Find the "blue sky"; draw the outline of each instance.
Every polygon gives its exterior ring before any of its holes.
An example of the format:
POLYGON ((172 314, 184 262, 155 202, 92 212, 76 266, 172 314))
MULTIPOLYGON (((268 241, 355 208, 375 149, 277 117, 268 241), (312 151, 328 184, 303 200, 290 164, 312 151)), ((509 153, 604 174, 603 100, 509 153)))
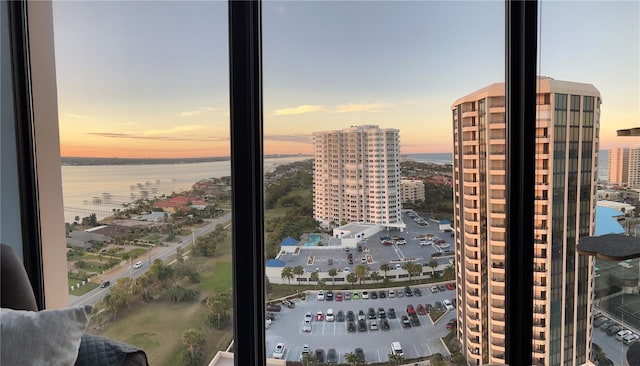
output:
MULTIPOLYGON (((500 1, 432 1, 390 2, 266 1, 263 5, 263 37, 265 153, 311 152, 310 135, 315 130, 339 129, 362 123, 399 128, 403 153, 452 151, 450 105, 458 98, 504 78, 504 3, 500 1)), ((228 30, 226 1, 154 1, 124 2, 54 1, 54 21, 62 156, 203 156, 228 155, 228 30)), ((615 130, 640 124, 640 3, 636 1, 616 2, 546 2, 542 2, 540 73, 558 79, 592 83, 602 92, 601 148, 631 144, 629 140, 615 138, 615 130)))

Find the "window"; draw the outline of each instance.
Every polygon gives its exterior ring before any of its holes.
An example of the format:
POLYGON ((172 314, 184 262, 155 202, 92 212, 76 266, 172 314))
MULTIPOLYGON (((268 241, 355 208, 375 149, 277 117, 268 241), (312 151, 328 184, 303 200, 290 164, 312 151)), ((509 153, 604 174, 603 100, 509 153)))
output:
MULTIPOLYGON (((259 210, 262 203, 256 204, 254 201, 255 197, 261 197, 262 187, 259 179, 255 176, 261 176, 262 171, 260 159, 261 155, 259 120, 261 115, 261 110, 259 80, 254 79, 252 84, 250 78, 243 79, 242 75, 250 75, 249 71, 251 66, 256 67, 256 62, 244 64, 242 63, 251 60, 256 60, 260 58, 240 57, 249 55, 243 55, 241 50, 232 44, 235 57, 230 61, 234 68, 230 74, 238 79, 233 79, 232 84, 236 93, 234 102, 232 104, 237 108, 232 108, 231 114, 233 117, 233 128, 239 128, 241 121, 251 121, 255 122, 254 124, 248 123, 241 127, 247 127, 242 129, 243 136, 238 138, 239 134, 234 134, 237 138, 236 143, 232 145, 240 155, 234 157, 236 163, 242 162, 242 166, 235 166, 234 174, 237 177, 247 172, 247 166, 251 169, 252 174, 245 180, 237 180, 233 182, 237 194, 243 197, 237 197, 236 203, 242 203, 241 207, 234 207, 238 219, 247 223, 252 229, 243 231, 236 227, 236 240, 242 240, 241 242, 254 244, 249 247, 256 250, 248 253, 246 258, 251 266, 245 266, 244 270, 248 271, 250 280, 243 282, 243 278, 236 277, 236 283, 242 290, 242 294, 235 294, 244 300, 237 303, 238 309, 248 316, 238 319, 239 323, 235 326, 242 331, 236 333, 236 337, 237 343, 235 347, 238 352, 236 359, 238 363, 245 359, 245 362, 239 364, 254 364, 259 365, 264 363, 265 345, 262 324, 254 320, 263 320, 262 314, 254 314, 255 304, 262 301, 263 297, 261 279, 264 278, 264 274, 261 270, 263 263, 263 258, 260 244, 262 240, 261 211, 256 211, 256 205, 259 210), (248 95, 251 90, 254 93, 251 98, 239 99, 244 95, 248 95), (247 133, 251 141, 257 141, 258 145, 251 144, 247 144, 247 133), (243 71, 248 71, 244 74, 239 74, 239 68, 243 66, 246 67, 243 71), (241 194, 238 189, 244 189, 241 194), (248 84, 241 84, 243 80, 248 84), (252 90, 251 85, 255 86, 252 90)), ((546 351, 553 353, 548 360, 550 362, 555 362, 559 363, 572 357, 570 353, 558 354, 554 352, 562 345, 570 342, 566 335, 571 332, 570 326, 569 327, 555 328, 548 334, 535 333, 537 337, 545 339, 552 339, 547 346, 535 348, 543 353, 546 351)), ((248 19, 258 20, 256 16, 260 13, 251 5, 243 4, 232 5, 232 9, 235 5, 236 12, 232 12, 232 18, 237 22, 231 25, 231 29, 235 29, 230 36, 239 37, 244 34, 243 30, 247 24, 254 26, 253 30, 259 32, 259 22, 252 22, 248 19), (242 18, 243 13, 237 13, 242 10, 254 10, 253 17, 242 18), (237 23, 240 20, 246 21, 243 23, 237 23)), ((41 254, 50 261, 49 251, 61 243, 54 241, 54 245, 50 247, 51 239, 57 235, 49 235, 47 222, 43 222, 40 226, 43 230, 42 240, 45 242, 41 251, 36 245, 27 244, 27 252, 31 254, 41 254)), ((42 159, 39 160, 37 176, 42 190, 46 187, 56 189, 56 173, 51 171, 41 170, 45 168, 47 164, 42 164, 48 160, 45 161, 41 155, 35 158, 42 159)), ((551 318, 546 324, 554 323, 555 321, 559 322, 562 316, 566 315, 564 306, 559 302, 553 302, 557 297, 563 294, 558 291, 554 292, 552 288, 549 298, 551 298, 551 318)), ((505 347, 507 354, 506 360, 514 364, 525 364, 529 362, 527 360, 528 354, 524 354, 525 359, 518 361, 514 360, 518 355, 523 356, 523 353, 508 354, 517 350, 516 338, 505 339, 505 347)), ((59 217, 62 217, 62 204, 58 201, 58 208, 52 208, 49 204, 48 200, 52 195, 39 194, 39 200, 41 213, 58 213, 59 217)), ((31 53, 35 63, 31 64, 36 76, 39 67, 43 66, 41 62, 53 64, 51 57, 40 57, 44 55, 37 54, 39 49, 35 41, 31 45, 32 48, 31 53)), ((582 162, 577 162, 575 166, 568 163, 570 158, 567 158, 567 163, 563 165, 567 169, 564 173, 568 179, 559 179, 566 184, 570 183, 576 187, 581 184, 578 177, 576 182, 569 180, 569 174, 576 173, 578 168, 582 166, 582 162)), ((55 95, 55 90, 49 90, 45 92, 41 89, 33 91, 34 102, 36 105, 46 100, 50 100, 51 95, 55 95)), ((555 142, 561 142, 554 139, 554 147, 553 152, 557 151, 561 151, 567 156, 572 148, 570 144, 571 132, 565 132, 560 134, 570 141, 563 140, 565 143, 562 148, 556 149, 555 142)), ((49 34, 47 31, 39 33, 35 31, 38 25, 43 25, 35 21, 37 14, 36 5, 29 5, 35 8, 29 13, 32 20, 30 27, 30 34, 49 34)), ((50 291, 50 287, 52 283, 52 278, 56 276, 55 271, 52 273, 48 272, 52 267, 45 261, 44 271, 45 269, 45 291, 50 291)), ((34 123, 36 132, 41 133, 47 126, 40 123, 43 117, 40 109, 36 115, 37 117, 34 123)), ((475 119, 463 120, 463 113, 461 109, 453 119, 455 121, 462 120, 464 125, 470 126, 480 122, 475 119)), ((567 121, 568 105, 558 112, 565 111, 564 124, 557 127, 563 127, 569 124, 578 122, 587 116, 574 117, 575 119, 567 121)), ((549 253, 551 260, 551 271, 563 271, 565 267, 559 262, 553 261, 553 253, 549 253)), ((511 80, 508 80, 510 86, 516 91, 525 91, 526 85, 511 84, 511 80)), ((511 298, 505 298, 507 309, 514 309, 511 305, 518 305, 517 298, 514 303, 511 298)), ((44 84, 42 79, 37 77, 33 79, 36 90, 44 84)), ((507 109, 507 113, 512 113, 509 97, 502 103, 507 109)), ((594 114, 599 114, 599 98, 594 98, 594 114)), ((45 145, 39 145, 37 150, 38 154, 42 154, 47 146, 51 149, 51 145, 43 144, 45 145)), ((586 314, 582 309, 571 314, 574 315, 578 314, 578 320, 583 321, 582 315, 586 314)), ((597 136, 598 130, 600 126, 596 123, 598 119, 594 117, 594 136, 597 136)), ((557 241, 554 236, 553 241, 552 252, 556 245, 561 246, 565 244, 561 241, 557 241)), ((545 304, 535 307, 536 311, 540 311, 545 312, 547 308, 545 304)), ((506 273, 517 270, 507 262, 506 269, 506 273)), ((587 109, 587 101, 583 99, 583 113, 592 112, 587 109)), ((569 230, 568 225, 561 224, 556 228, 559 230, 569 230)), ((259 43, 254 43, 251 49, 259 53, 259 43)), ((577 348, 571 352, 579 355, 584 353, 581 348, 577 348)), ((498 107, 490 102, 485 106, 491 114, 491 107, 498 107)), ((533 208, 527 211, 528 206, 525 204, 520 207, 523 211, 533 212, 533 208)), ((469 351, 474 354, 480 354, 482 350, 475 348, 469 351)), ((474 105, 469 105, 465 112, 474 112, 474 105)), ((259 68, 253 70, 253 76, 260 76, 259 68)), ((623 14, 638 14, 632 10, 623 12, 623 14)), ((534 106, 535 90, 531 95, 531 101, 534 106)), ((475 319, 480 316, 477 314, 469 316, 469 319, 475 319)), ((52 54, 49 46, 43 54, 52 54)), ((593 164, 596 164, 598 156, 592 156, 593 164)), ((589 263, 579 263, 580 259, 578 257, 578 266, 584 266, 589 263)), ((53 43, 51 38, 47 41, 50 47, 53 43)), ((557 100, 553 97, 549 100, 552 104, 557 100)), ((49 301, 56 296, 49 296, 47 301, 50 306, 49 301)), ((553 278, 545 283, 551 283, 557 279, 553 278)), ((247 37, 246 41, 251 40, 255 41, 255 38, 247 37)), ((550 136, 554 136, 552 129, 549 129, 550 136)), ((513 48, 518 45, 519 40, 512 45, 513 48)), ((621 59, 633 61, 633 57, 621 59)), ((552 34, 562 34, 562 32, 549 32, 552 34)), ((529 76, 534 76, 536 72, 530 72, 529 76)), ((578 298, 573 301, 580 302, 584 301, 578 298)), ((534 136, 535 130, 531 130, 531 136, 534 136)), ((517 63, 509 66, 522 66, 517 63)), ((506 121, 511 121, 516 119, 507 118, 506 121)), ((236 269, 236 274, 240 273, 240 269, 236 269)), ((526 310, 520 314, 529 314, 526 310)), ((578 152, 577 157, 584 156, 578 152)), ((552 211, 556 210, 555 202, 552 211)), ((468 339, 479 339, 474 336, 468 339)), ((265 46, 265 54, 269 51, 265 46)), ((64 270, 57 270, 59 272, 63 274, 64 270)), ((575 233, 569 237, 575 238, 575 233)), ((44 141, 44 138, 40 138, 39 141, 44 141)), ((49 155, 56 156, 55 152, 49 155)), ((531 118, 533 113, 528 113, 531 118)), ((638 5, 632 4, 628 6, 636 6, 638 5)), ((233 38, 238 42, 239 38, 233 38)), ((531 146, 532 152, 535 146, 531 146)), ((529 179, 531 183, 535 179, 529 179)), ((511 208, 519 208, 516 205, 511 208)), ((590 337, 589 332, 585 336, 590 337)), ((557 222, 553 221, 554 227, 557 222)), ((596 140, 596 151, 598 145, 596 140)), ((563 22, 556 22, 557 25, 563 22)), ((475 155, 479 150, 474 151, 475 155)), ((58 167, 54 162, 53 166, 58 167)), ((19 151, 19 155, 24 152, 19 151)), ((535 83, 529 83, 530 86, 535 83)), ((29 199, 33 201, 34 197, 29 199)), ((561 290, 561 284, 558 290, 561 290)), ((59 182, 59 174, 57 179, 59 182)), ((510 183, 514 183, 511 179, 510 183)), ((571 225, 575 226, 575 222, 571 225)), ((61 232, 61 224, 59 229, 61 232)), ((54 254, 53 258, 57 258, 54 254)), ((639 98, 631 99, 638 100, 639 98)), ((557 4, 555 6, 562 6, 557 4)), ((5 156, 3 153, 3 160, 5 156)), ((524 268, 528 266, 521 266, 524 268)), ((265 350, 269 352, 272 350, 265 350)))

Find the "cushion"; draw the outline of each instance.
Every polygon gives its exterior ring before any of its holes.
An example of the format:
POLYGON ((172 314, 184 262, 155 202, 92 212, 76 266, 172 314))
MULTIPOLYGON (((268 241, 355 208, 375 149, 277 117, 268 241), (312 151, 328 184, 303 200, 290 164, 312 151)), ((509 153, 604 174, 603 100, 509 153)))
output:
POLYGON ((87 326, 91 312, 91 306, 69 308, 53 310, 31 311, 15 310, 4 308, 0 308, 0 365, 74 365, 78 354, 81 338, 87 326))
POLYGON ((133 346, 100 336, 89 334, 85 334, 82 338, 75 366, 147 366, 148 362, 145 352, 133 346))

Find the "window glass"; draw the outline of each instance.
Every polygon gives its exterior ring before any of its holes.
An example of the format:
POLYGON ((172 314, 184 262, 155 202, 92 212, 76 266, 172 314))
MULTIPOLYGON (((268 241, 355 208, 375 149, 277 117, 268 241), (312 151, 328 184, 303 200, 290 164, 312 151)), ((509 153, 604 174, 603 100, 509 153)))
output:
MULTIPOLYGON (((622 327, 638 327, 629 315, 634 311, 620 304, 635 302, 638 282, 638 269, 625 262, 608 262, 576 254, 575 248, 581 238, 615 232, 624 233, 624 228, 616 223, 607 228, 607 215, 600 214, 608 209, 624 204, 626 188, 620 185, 614 186, 607 182, 608 170, 615 168, 610 159, 612 149, 631 146, 637 142, 616 137, 616 130, 636 126, 640 113, 640 25, 640 7, 639 3, 613 2, 569 3, 541 1, 539 11, 539 75, 539 94, 550 90, 554 111, 550 139, 554 142, 553 161, 553 190, 551 215, 547 218, 553 221, 551 256, 551 279, 550 320, 547 324, 547 352, 534 352, 534 360, 540 365, 579 365, 587 362, 625 364, 627 345, 621 340, 612 341, 614 333, 603 330, 598 319, 611 318, 622 327), (606 40, 625 38, 627 47, 620 49, 606 40), (598 30, 583 26, 592 22, 600 25, 598 30), (580 41, 565 43, 559 38, 566 38, 580 41), (616 52, 615 61, 606 55, 616 52)), ((620 217, 622 225, 634 225, 625 216, 622 212, 620 217)), ((543 106, 538 105, 538 114, 544 114, 543 106)))
POLYGON ((70 305, 93 304, 94 311, 88 331, 137 346, 145 351, 151 365, 208 364, 219 351, 225 351, 233 340, 230 212, 229 112, 228 5, 224 2, 169 1, 121 2, 87 2, 57 1, 53 3, 65 221, 70 305))
POLYGON ((267 2, 263 3, 264 117, 265 154, 299 154, 301 161, 266 174, 266 228, 268 296, 272 303, 284 297, 295 299, 296 307, 275 315, 292 326, 267 328, 266 357, 273 357, 278 342, 285 342, 288 362, 299 360, 308 344, 312 357, 326 359, 335 349, 339 363, 357 362, 357 348, 361 348, 367 363, 387 362, 399 356, 390 346, 395 340, 402 343, 404 363, 420 361, 435 354, 486 364, 503 362, 505 355, 504 323, 505 269, 504 248, 506 138, 504 84, 504 3, 485 2, 267 2), (442 345, 442 336, 461 350, 451 355, 442 345), (328 309, 345 314, 344 321, 327 316, 328 309), (300 327, 305 312, 311 312, 311 325, 300 327), (396 317, 386 315, 392 307, 396 317), (442 326, 430 327, 438 319, 442 326), (491 268, 481 264, 495 262, 491 268))

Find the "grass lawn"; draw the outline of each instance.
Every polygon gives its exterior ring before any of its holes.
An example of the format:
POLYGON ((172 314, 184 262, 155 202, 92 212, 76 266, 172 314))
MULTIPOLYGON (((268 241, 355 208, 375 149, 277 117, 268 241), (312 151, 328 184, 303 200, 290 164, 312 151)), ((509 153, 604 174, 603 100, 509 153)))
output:
POLYGON ((198 285, 198 290, 203 293, 211 293, 212 291, 217 293, 222 292, 227 292, 231 293, 232 289, 232 262, 216 262, 212 265, 207 265, 209 266, 200 272, 201 276, 201 281, 198 285))
MULTIPOLYGON (((74 290, 70 290, 69 293, 70 295, 79 296, 83 295, 88 292, 98 287, 98 284, 92 282, 88 282, 83 286, 78 287, 80 288, 74 288, 74 290)), ((72 284, 68 285, 71 286, 71 285, 72 284)))

